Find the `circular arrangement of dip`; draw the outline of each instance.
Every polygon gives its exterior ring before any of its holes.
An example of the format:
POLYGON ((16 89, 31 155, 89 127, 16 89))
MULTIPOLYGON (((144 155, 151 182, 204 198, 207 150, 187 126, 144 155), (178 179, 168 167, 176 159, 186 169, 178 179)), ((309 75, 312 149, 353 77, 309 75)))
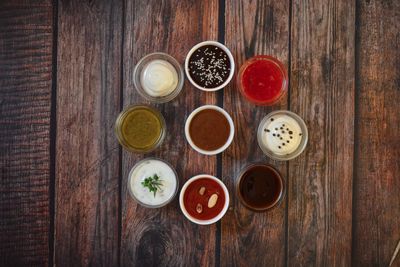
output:
POLYGON ((164 60, 157 59, 150 62, 144 67, 141 73, 140 77, 140 81, 143 88, 146 93, 151 96, 156 97, 160 97, 165 96, 170 94, 177 88, 178 82, 178 74, 174 66, 170 63, 164 60))
POLYGON ((224 114, 223 114, 217 110, 209 108, 211 109, 204 109, 200 111, 194 116, 190 122, 189 129, 190 138, 195 145, 199 148, 208 151, 213 151, 218 149, 224 146, 228 140, 230 133, 230 126, 228 121, 224 114))
POLYGON ((173 198, 176 193, 178 187, 176 174, 172 168, 166 163, 160 160, 154 159, 146 159, 138 163, 131 172, 128 182, 128 186, 130 191, 134 197, 140 202, 146 205, 153 206, 160 206, 167 203, 173 198), (149 189, 142 184, 146 178, 155 176, 153 175, 157 175, 161 184, 160 189, 158 189, 156 193, 150 192, 149 189))
POLYGON ((195 50, 190 57, 188 66, 189 70, 189 74, 193 81, 200 86, 206 88, 215 88, 221 85, 228 79, 230 72, 231 68, 231 64, 229 58, 227 54, 224 50, 217 46, 211 45, 204 45, 195 50))
POLYGON ((295 119, 290 116, 285 114, 276 115, 267 120, 263 126, 263 131, 261 139, 263 145, 276 155, 287 155, 295 152, 301 143, 302 137, 302 133, 301 128, 299 124, 295 119))

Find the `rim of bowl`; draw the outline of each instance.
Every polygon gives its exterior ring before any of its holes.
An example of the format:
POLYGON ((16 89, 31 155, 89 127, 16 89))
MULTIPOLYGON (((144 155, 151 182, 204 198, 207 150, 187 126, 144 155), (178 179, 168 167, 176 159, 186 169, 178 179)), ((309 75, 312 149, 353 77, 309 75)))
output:
POLYGON ((199 107, 192 111, 186 120, 185 125, 185 136, 187 141, 193 149, 200 153, 204 155, 215 155, 221 153, 227 149, 229 147, 233 140, 235 132, 235 129, 233 121, 230 115, 222 108, 218 106, 214 105, 204 105, 199 107), (191 121, 196 114, 205 109, 212 109, 216 110, 220 112, 225 116, 228 121, 230 128, 230 133, 228 138, 225 144, 219 148, 215 150, 210 151, 201 149, 196 145, 194 143, 191 138, 189 129, 191 121))
POLYGON ((237 81, 240 93, 244 96, 246 100, 256 105, 263 106, 271 106, 279 102, 282 98, 287 92, 288 88, 288 75, 285 67, 283 63, 278 59, 272 56, 268 55, 257 55, 250 58, 243 63, 239 70, 237 77, 237 81), (283 76, 283 83, 281 89, 281 91, 279 95, 273 99, 269 101, 259 101, 255 99, 250 98, 249 96, 245 94, 244 89, 242 85, 242 77, 245 70, 254 62, 260 60, 266 60, 271 62, 278 66, 283 76))
POLYGON ((280 171, 270 164, 261 162, 254 162, 248 164, 242 168, 237 176, 235 187, 236 193, 242 205, 243 205, 250 210, 257 212, 267 212, 279 206, 281 202, 282 202, 286 195, 286 182, 280 171), (243 179, 243 175, 251 168, 256 166, 265 166, 269 168, 276 173, 280 180, 282 184, 282 189, 279 196, 275 202, 270 206, 266 208, 256 208, 252 207, 245 202, 241 194, 239 189, 241 180, 243 179))
POLYGON ((269 113, 262 119, 258 127, 257 134, 257 138, 259 147, 260 147, 264 154, 273 159, 279 161, 287 161, 295 158, 301 154, 305 149, 308 142, 308 130, 306 125, 304 121, 300 116, 293 112, 286 110, 278 110, 269 113), (287 155, 276 155, 266 147, 264 145, 262 141, 263 126, 271 117, 280 113, 287 115, 293 118, 299 125, 302 130, 302 139, 297 149, 293 152, 287 155))
POLYGON ((159 208, 164 206, 170 203, 175 197, 178 191, 179 187, 179 178, 175 169, 170 163, 162 159, 155 157, 149 157, 141 160, 136 163, 131 169, 128 176, 128 180, 127 185, 129 193, 132 199, 142 206, 148 208, 159 208), (171 168, 175 175, 176 183, 176 187, 174 192, 168 200, 162 203, 157 205, 153 205, 147 204, 141 201, 137 198, 136 197, 132 191, 130 184, 131 184, 132 174, 136 168, 148 160, 156 160, 160 161, 164 163, 171 168))
POLYGON ((219 90, 225 87, 232 80, 234 73, 235 68, 235 64, 233 56, 229 49, 223 44, 219 42, 210 40, 206 41, 204 41, 197 44, 190 49, 185 59, 185 67, 184 65, 186 75, 191 84, 197 88, 203 91, 211 92, 219 90), (189 63, 189 60, 194 51, 200 47, 204 46, 206 45, 212 45, 216 46, 220 48, 227 54, 230 61, 231 67, 231 69, 229 75, 227 79, 224 83, 217 87, 213 88, 206 88, 199 85, 195 82, 193 80, 190 75, 188 67, 189 63))
POLYGON ((226 187, 224 183, 216 177, 208 174, 201 174, 194 176, 187 180, 180 191, 179 202, 181 210, 187 219, 194 223, 201 225, 207 225, 212 224, 218 221, 224 216, 228 209, 230 201, 229 192, 226 187), (221 211, 218 215, 211 219, 207 220, 200 220, 193 217, 188 213, 184 205, 184 203, 183 198, 187 188, 193 181, 200 179, 201 178, 208 178, 217 182, 222 188, 225 195, 225 201, 223 209, 221 211))
POLYGON ((163 142, 165 138, 167 130, 167 127, 165 119, 161 112, 149 105, 143 104, 135 104, 127 107, 122 110, 119 114, 115 122, 114 129, 116 135, 119 143, 122 147, 128 151, 135 153, 143 154, 151 152, 158 148, 163 142), (121 128, 123 120, 128 112, 132 110, 138 108, 147 108, 151 110, 156 113, 161 122, 161 133, 159 138, 152 148, 151 146, 149 149, 145 150, 136 149, 127 145, 123 139, 122 136, 121 132, 121 128))
POLYGON ((166 53, 160 52, 155 52, 146 55, 139 60, 135 66, 133 73, 133 80, 134 86, 137 92, 144 98, 149 101, 156 103, 165 103, 171 101, 177 97, 183 89, 184 81, 184 73, 183 69, 181 65, 175 58, 170 55, 166 53), (178 76, 178 83, 176 88, 169 94, 165 96, 157 97, 152 96, 146 93, 141 84, 140 78, 141 74, 139 70, 140 67, 145 67, 143 66, 148 63, 149 58, 150 59, 154 60, 159 59, 165 60, 173 66, 177 72, 178 76))

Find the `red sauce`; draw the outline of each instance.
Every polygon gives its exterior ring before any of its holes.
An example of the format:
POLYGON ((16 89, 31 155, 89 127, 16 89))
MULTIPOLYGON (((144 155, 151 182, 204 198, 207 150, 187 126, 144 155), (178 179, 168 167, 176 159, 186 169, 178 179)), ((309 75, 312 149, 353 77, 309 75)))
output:
POLYGON ((186 211, 193 217, 200 220, 208 220, 213 218, 217 216, 222 210, 225 204, 225 195, 223 189, 220 184, 215 181, 211 179, 205 178, 201 178, 191 182, 186 189, 183 197, 183 201, 186 211), (208 208, 208 201, 212 194, 218 194, 218 199, 216 204, 213 208, 208 208), (198 213, 196 210, 197 204, 202 204, 202 212, 198 213), (205 187, 205 192, 201 196, 199 192, 201 187, 205 187))
POLYGON ((257 56, 248 60, 242 67, 239 75, 241 92, 252 102, 263 105, 273 104, 277 102, 286 90, 287 84, 287 75, 285 70, 283 64, 273 57, 267 56, 257 56))

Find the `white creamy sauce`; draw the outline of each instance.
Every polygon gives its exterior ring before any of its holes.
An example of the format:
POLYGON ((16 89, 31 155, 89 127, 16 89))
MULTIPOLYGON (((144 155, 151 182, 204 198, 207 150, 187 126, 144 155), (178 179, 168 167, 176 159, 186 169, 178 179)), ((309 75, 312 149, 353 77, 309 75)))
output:
POLYGON ((287 115, 278 115, 273 117, 264 124, 263 128, 262 141, 265 147, 266 147, 276 155, 285 155, 293 153, 299 146, 303 137, 300 125, 298 124, 296 120, 291 117, 287 115))
POLYGON ((168 62, 164 60, 153 60, 146 65, 143 69, 141 73, 141 84, 146 93, 151 96, 155 97, 159 97, 168 95, 172 93, 176 88, 178 84, 178 74, 176 70, 173 65, 168 62))
POLYGON ((147 160, 142 163, 135 168, 131 175, 130 183, 130 187, 131 191, 136 198, 142 202, 149 205, 158 205, 162 204, 170 199, 174 195, 177 185, 175 173, 167 164, 159 160, 151 159, 152 160, 147 160), (142 183, 147 177, 153 177, 155 173, 158 175, 161 182, 162 183, 161 190, 157 190, 156 195, 152 192, 150 192, 148 188, 143 186, 142 183))

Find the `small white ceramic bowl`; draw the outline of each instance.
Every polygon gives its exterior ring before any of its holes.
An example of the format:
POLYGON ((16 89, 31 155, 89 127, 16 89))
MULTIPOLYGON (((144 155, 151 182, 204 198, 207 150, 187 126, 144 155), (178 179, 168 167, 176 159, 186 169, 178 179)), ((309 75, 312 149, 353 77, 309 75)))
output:
POLYGON ((210 92, 211 91, 216 91, 221 89, 225 87, 231 80, 234 74, 235 66, 234 59, 232 54, 228 48, 224 45, 216 41, 204 41, 192 47, 192 48, 188 53, 185 60, 185 69, 186 75, 191 84, 195 86, 197 88, 201 90, 210 92), (193 80, 190 75, 189 70, 189 60, 194 51, 200 47, 201 47, 206 45, 212 45, 216 46, 220 48, 227 54, 230 61, 231 67, 230 72, 228 78, 224 83, 217 87, 213 88, 205 88, 199 85, 195 82, 193 80))
POLYGON ((180 207, 185 217, 194 223, 201 225, 207 225, 215 223, 223 217, 228 209, 230 200, 229 197, 229 193, 224 183, 220 180, 214 176, 206 174, 201 174, 193 177, 188 180, 183 186, 180 193, 179 199, 180 207), (187 188, 193 181, 200 179, 201 178, 207 178, 216 181, 222 188, 225 195, 225 203, 223 208, 219 214, 215 217, 211 219, 207 220, 200 220, 193 217, 188 213, 184 205, 183 198, 184 200, 184 195, 187 188))
POLYGON ((194 110, 188 117, 185 124, 185 135, 186 139, 192 148, 198 152, 205 155, 214 155, 218 154, 222 152, 232 143, 234 135, 235 130, 233 121, 230 115, 223 109, 217 106, 213 105, 204 105, 194 110), (230 126, 230 133, 228 139, 225 144, 221 147, 219 149, 210 151, 206 150, 204 150, 195 145, 191 138, 189 130, 190 124, 194 116, 199 112, 206 109, 212 109, 216 110, 224 115, 228 121, 228 122, 230 126))

